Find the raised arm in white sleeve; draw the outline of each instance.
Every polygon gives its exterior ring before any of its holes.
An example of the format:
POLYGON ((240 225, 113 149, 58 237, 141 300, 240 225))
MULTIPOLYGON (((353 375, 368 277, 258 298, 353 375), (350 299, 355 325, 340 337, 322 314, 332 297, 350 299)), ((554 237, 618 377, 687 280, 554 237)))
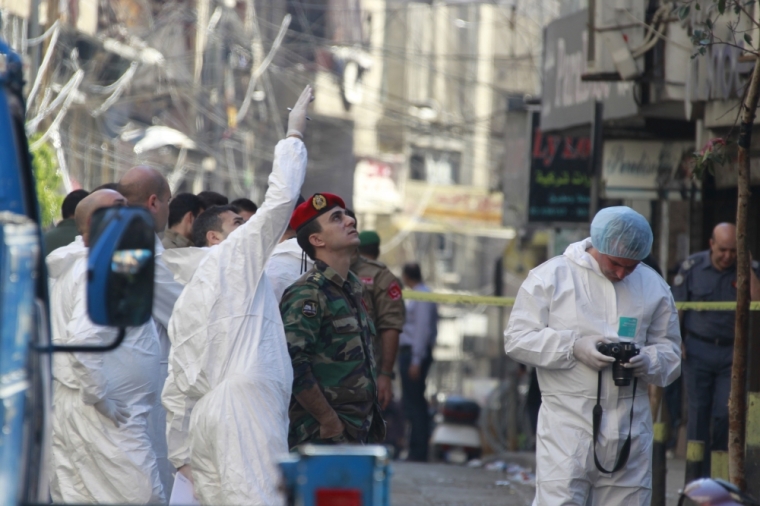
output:
POLYGON ((549 327, 549 312, 552 294, 550 290, 532 270, 519 290, 505 334, 505 352, 515 361, 532 366, 553 369, 567 369, 573 367, 576 361, 573 355, 573 346, 577 336, 573 330, 556 330, 549 327))
POLYGON ((248 221, 230 234, 228 238, 219 245, 219 271, 240 271, 244 265, 244 279, 251 283, 245 289, 252 289, 256 287, 270 257, 285 230, 290 219, 304 181, 307 158, 307 153, 304 143, 299 139, 292 137, 279 141, 275 149, 273 169, 268 181, 268 187, 263 204, 248 221))

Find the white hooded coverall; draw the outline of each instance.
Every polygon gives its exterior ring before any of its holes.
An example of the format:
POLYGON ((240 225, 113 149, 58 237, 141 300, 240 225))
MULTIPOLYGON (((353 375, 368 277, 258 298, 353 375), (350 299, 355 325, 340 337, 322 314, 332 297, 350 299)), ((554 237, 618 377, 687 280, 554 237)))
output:
POLYGON ((167 434, 170 460, 178 468, 185 464, 191 464, 196 493, 203 504, 248 505, 275 505, 283 502, 277 490, 279 479, 278 458, 287 454, 288 412, 293 376, 277 300, 264 273, 265 265, 286 227, 302 186, 308 155, 301 140, 289 138, 278 143, 264 204, 250 220, 235 230, 220 244, 210 248, 176 303, 169 328, 172 345, 169 375, 162 398, 168 413, 167 434))
MULTIPOLYGON (((150 418, 161 390, 160 365, 160 346, 154 322, 128 329, 124 341, 116 350, 105 353, 61 353, 54 356, 51 474, 51 495, 54 502, 129 504, 163 503, 166 499, 160 479, 154 444, 150 437, 150 418), (112 421, 96 410, 92 405, 105 398, 121 401, 129 411, 129 420, 117 428, 112 421)), ((117 329, 94 325, 88 317, 86 300, 87 250, 80 235, 71 245, 53 251, 46 259, 51 282, 51 307, 53 340, 56 344, 79 345, 105 345, 116 339, 117 329)))
MULTIPOLYGON (((613 283, 602 274, 596 261, 586 250, 591 247, 591 239, 569 245, 564 254, 552 259, 532 270, 520 289, 505 334, 505 352, 516 361, 536 367, 542 396, 537 433, 537 487, 534 506, 592 505, 599 506, 649 506, 651 497, 651 457, 653 432, 646 385, 666 386, 680 376, 680 334, 678 317, 669 287, 655 271, 644 264, 639 264, 633 272, 621 281, 613 283), (634 409, 630 456, 625 467, 612 475, 601 473, 596 468, 593 455, 592 412, 597 396, 598 372, 575 360, 573 349, 574 341, 585 336, 617 337, 621 317, 630 327, 631 317, 636 319, 635 337, 633 341, 650 360, 648 373, 639 378, 634 409)), ((605 469, 613 469, 620 448, 628 435, 632 386, 619 387, 614 384, 610 366, 603 369, 601 403, 604 410, 597 447, 598 460, 605 469)))
MULTIPOLYGON (((168 334, 168 327, 173 308, 184 286, 175 280, 173 273, 168 267, 162 256, 167 252, 157 234, 155 244, 154 296, 152 313, 157 332, 160 345, 160 384, 162 389, 168 376, 168 363, 171 344, 168 334)), ((158 464, 161 481, 168 500, 173 486, 173 476, 175 469, 169 460, 166 438, 166 424, 167 414, 163 406, 160 395, 158 395, 149 422, 150 437, 153 442, 158 464)))
POLYGON ((275 248, 267 265, 266 270, 266 274, 272 286, 278 302, 281 300, 285 290, 302 276, 306 272, 312 268, 314 262, 310 258, 306 257, 306 270, 302 271, 303 251, 295 238, 291 238, 280 243, 275 248))

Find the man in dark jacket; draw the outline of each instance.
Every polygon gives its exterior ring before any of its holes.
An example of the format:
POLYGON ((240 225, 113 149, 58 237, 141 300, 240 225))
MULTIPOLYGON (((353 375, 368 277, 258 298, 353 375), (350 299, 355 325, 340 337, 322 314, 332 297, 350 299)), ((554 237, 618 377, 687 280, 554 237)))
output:
POLYGON ((74 241, 78 233, 74 218, 75 210, 80 201, 89 195, 89 192, 79 189, 71 192, 65 197, 61 207, 62 219, 56 227, 45 233, 44 237, 45 255, 60 247, 66 246, 74 241))

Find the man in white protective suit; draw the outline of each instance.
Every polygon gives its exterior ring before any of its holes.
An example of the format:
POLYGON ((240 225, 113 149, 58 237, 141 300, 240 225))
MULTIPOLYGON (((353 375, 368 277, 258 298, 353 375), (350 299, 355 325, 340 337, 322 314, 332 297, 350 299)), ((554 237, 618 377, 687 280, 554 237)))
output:
MULTIPOLYGON (((51 473, 51 495, 54 502, 72 503, 141 504, 166 502, 149 429, 149 417, 161 393, 162 379, 158 373, 160 358, 160 345, 154 323, 150 322, 142 326, 129 328, 121 345, 115 350, 105 353, 80 353, 56 354, 54 360, 51 473)), ((106 345, 117 338, 117 329, 94 325, 88 316, 86 299, 87 259, 91 215, 96 209, 127 203, 123 196, 112 190, 97 190, 81 201, 76 209, 75 220, 80 234, 72 244, 54 251, 46 258, 51 284, 51 307, 53 340, 56 344, 75 345, 106 345)))
POLYGON ((302 139, 306 124, 306 109, 313 97, 311 87, 307 85, 290 114, 287 137, 276 146, 273 166, 264 203, 250 220, 233 231, 219 244, 209 248, 176 304, 168 329, 172 344, 169 375, 162 396, 168 415, 167 437, 171 463, 194 482, 195 492, 202 504, 249 505, 277 505, 283 502, 278 490, 279 476, 277 460, 287 454, 288 412, 293 376, 277 300, 264 272, 267 261, 285 229, 303 184, 307 161, 307 153, 302 139))
MULTIPOLYGON (((117 189, 126 198, 129 205, 144 207, 152 215, 156 234, 155 245, 154 297, 152 314, 161 345, 159 373, 162 386, 168 375, 168 355, 171 347, 167 329, 174 305, 183 289, 183 285, 175 281, 173 273, 169 270, 163 260, 163 256, 166 251, 158 234, 164 233, 168 221, 171 190, 167 180, 158 170, 147 166, 137 166, 128 170, 120 180, 117 189)), ((169 461, 166 437, 166 425, 167 415, 163 407, 159 396, 150 417, 149 430, 157 458, 161 480, 168 500, 172 489, 174 468, 169 461)))
MULTIPOLYGON (((279 304, 281 300, 285 290, 296 281, 313 266, 313 261, 306 255, 298 244, 296 238, 296 233, 288 224, 287 228, 271 256, 266 268, 266 274, 272 286, 279 304)), ((297 204, 300 205, 304 200, 300 195, 297 204)))
POLYGON ((516 361, 536 367, 542 396, 537 433, 537 482, 534 506, 636 505, 649 506, 651 498, 652 419, 647 393, 648 384, 665 387, 680 375, 680 334, 678 317, 669 287, 655 271, 640 262, 649 254, 653 239, 651 229, 644 217, 627 207, 613 207, 599 211, 591 224, 591 237, 570 245, 565 252, 532 270, 520 288, 505 334, 505 352, 516 361), (641 352, 617 370, 633 372, 629 386, 616 386, 612 373, 614 358, 598 351, 600 343, 632 342, 641 352), (602 415, 595 445, 592 418, 596 403, 602 407, 602 415), (613 473, 601 472, 598 467, 611 471, 619 467, 630 432, 628 463, 613 473))

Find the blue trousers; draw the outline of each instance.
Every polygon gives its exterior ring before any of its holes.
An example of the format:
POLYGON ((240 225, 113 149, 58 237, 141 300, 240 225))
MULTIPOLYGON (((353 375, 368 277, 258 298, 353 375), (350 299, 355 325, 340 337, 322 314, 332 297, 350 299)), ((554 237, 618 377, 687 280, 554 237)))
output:
POLYGON ((430 353, 423 359, 420 365, 421 373, 418 379, 412 380, 407 373, 412 362, 412 351, 406 347, 402 347, 399 351, 399 366, 402 390, 402 402, 405 416, 411 425, 408 460, 422 462, 428 461, 428 446, 430 435, 430 420, 429 407, 425 395, 426 378, 432 362, 432 354, 430 353))
POLYGON ((687 439, 705 442, 704 476, 710 476, 710 452, 714 450, 727 450, 728 434, 728 404, 730 392, 733 346, 720 346, 686 337, 686 359, 684 365, 685 381, 688 398, 688 410, 687 439))

